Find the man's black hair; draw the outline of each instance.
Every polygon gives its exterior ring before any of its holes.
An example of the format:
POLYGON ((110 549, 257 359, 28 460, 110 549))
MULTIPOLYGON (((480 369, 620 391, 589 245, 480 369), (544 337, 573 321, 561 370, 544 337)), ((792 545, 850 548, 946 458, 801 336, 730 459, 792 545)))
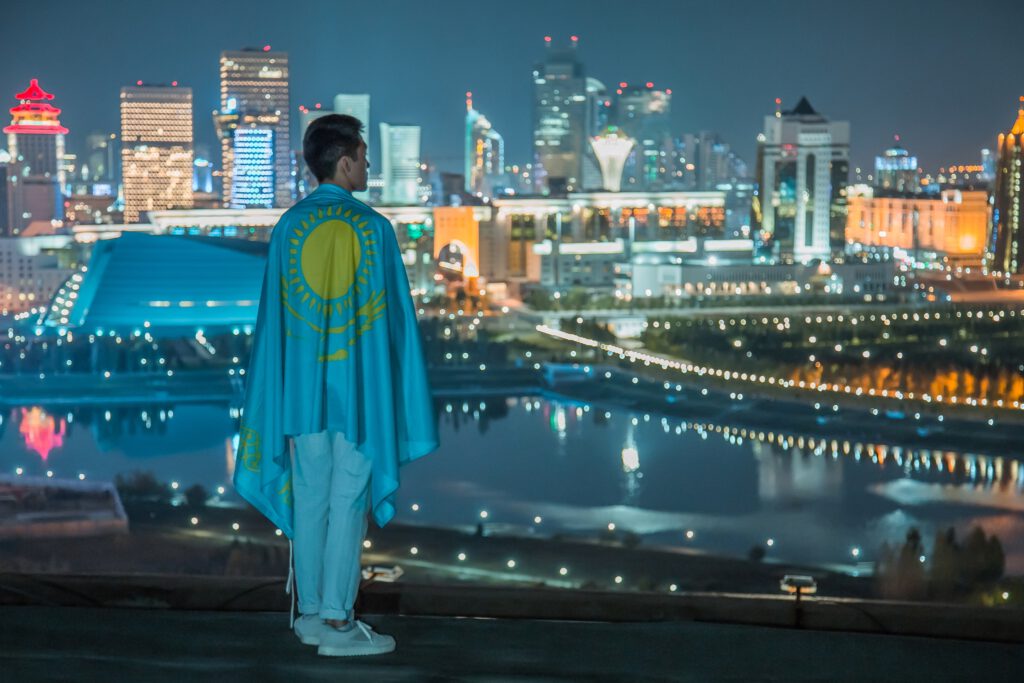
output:
POLYGON ((319 183, 334 176, 338 161, 344 156, 357 159, 363 124, 353 116, 337 114, 329 114, 316 119, 308 126, 303 137, 303 158, 319 183))

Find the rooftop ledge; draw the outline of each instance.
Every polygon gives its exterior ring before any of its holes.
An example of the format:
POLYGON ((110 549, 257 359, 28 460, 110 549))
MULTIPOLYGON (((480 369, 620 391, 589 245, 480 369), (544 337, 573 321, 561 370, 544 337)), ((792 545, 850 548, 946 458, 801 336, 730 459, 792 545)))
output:
MULTIPOLYGON (((495 619, 624 622, 703 622, 820 631, 841 631, 894 636, 916 636, 1024 644, 1024 615, 1019 609, 807 596, 798 605, 792 596, 709 592, 656 593, 552 589, 545 587, 495 587, 456 584, 438 585, 400 583, 372 583, 363 587, 356 609, 359 614, 419 617, 470 617, 495 619)), ((1 573, 0 578, 0 605, 159 609, 229 612, 281 612, 281 627, 286 630, 289 604, 282 577, 216 577, 155 574, 89 575, 1 573)))

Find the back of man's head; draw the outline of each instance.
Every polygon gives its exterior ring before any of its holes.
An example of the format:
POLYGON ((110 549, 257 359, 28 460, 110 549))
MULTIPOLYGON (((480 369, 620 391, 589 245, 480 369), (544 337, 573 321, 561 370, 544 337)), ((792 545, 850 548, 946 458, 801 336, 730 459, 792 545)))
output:
POLYGON ((303 137, 303 158, 319 183, 333 177, 339 161, 344 155, 357 160, 363 125, 357 118, 348 115, 330 114, 316 119, 308 126, 303 137))

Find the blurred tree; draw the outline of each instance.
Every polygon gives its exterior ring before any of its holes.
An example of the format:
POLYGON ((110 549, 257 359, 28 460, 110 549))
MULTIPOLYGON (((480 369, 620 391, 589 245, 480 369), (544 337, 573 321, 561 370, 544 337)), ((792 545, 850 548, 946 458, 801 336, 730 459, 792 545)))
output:
POLYGON ((184 491, 184 495, 187 505, 190 507, 196 508, 205 506, 207 500, 209 496, 207 491, 202 485, 198 484, 194 484, 184 491))

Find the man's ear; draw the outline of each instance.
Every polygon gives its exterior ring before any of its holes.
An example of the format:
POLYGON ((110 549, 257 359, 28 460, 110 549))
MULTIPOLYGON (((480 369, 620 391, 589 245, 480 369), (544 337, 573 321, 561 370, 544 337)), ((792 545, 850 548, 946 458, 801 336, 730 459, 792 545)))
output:
POLYGON ((336 168, 336 175, 340 172, 342 175, 347 177, 351 173, 352 160, 349 156, 344 155, 340 157, 338 164, 336 168))

